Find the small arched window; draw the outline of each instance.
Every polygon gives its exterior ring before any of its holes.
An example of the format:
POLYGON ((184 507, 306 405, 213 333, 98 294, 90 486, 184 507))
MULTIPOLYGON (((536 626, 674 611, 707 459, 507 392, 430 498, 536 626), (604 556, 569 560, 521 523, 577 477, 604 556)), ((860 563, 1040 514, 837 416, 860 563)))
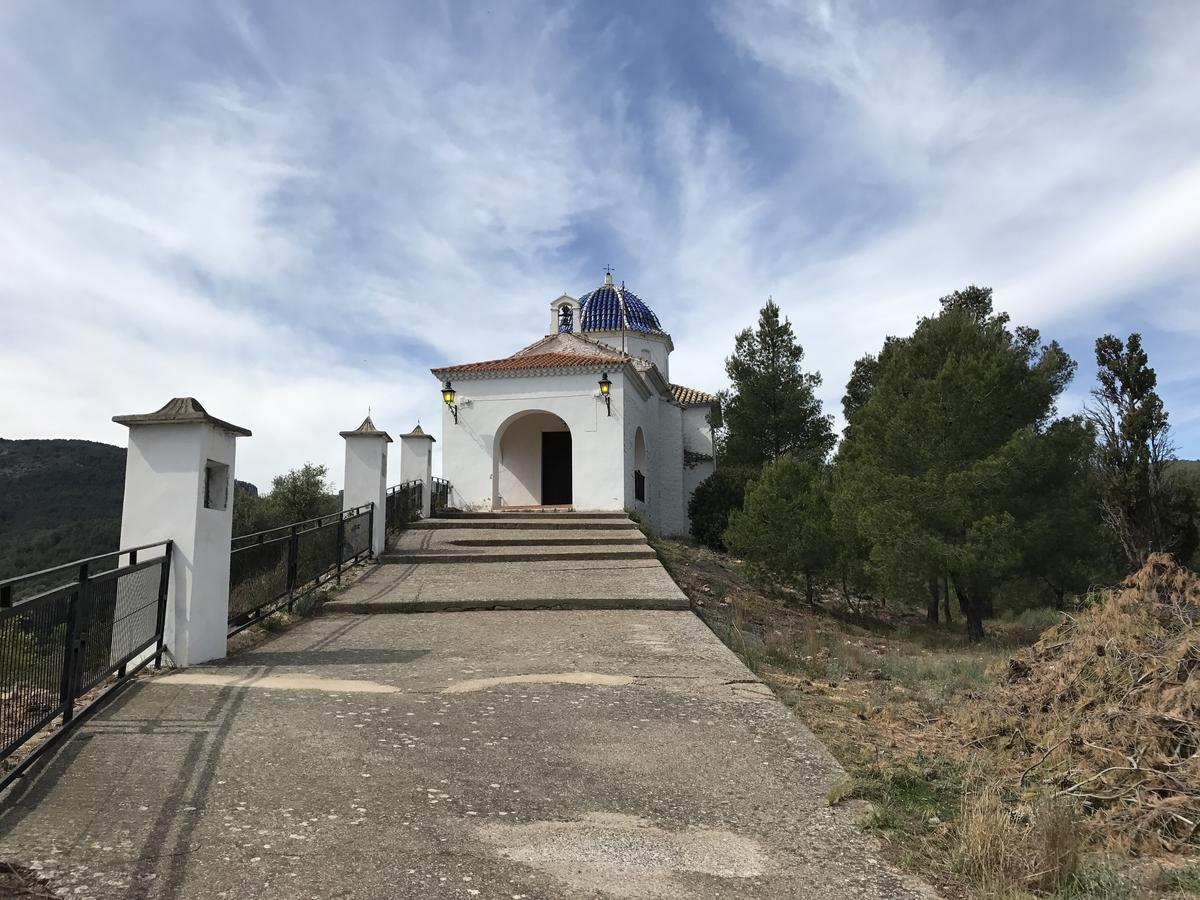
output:
POLYGON ((569 333, 573 331, 573 312, 571 306, 565 303, 559 308, 558 327, 558 333, 569 333))

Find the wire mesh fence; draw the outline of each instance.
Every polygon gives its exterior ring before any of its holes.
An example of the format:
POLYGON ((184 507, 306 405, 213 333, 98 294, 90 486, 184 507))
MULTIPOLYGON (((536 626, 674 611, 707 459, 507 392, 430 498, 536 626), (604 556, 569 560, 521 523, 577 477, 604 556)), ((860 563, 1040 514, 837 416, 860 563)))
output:
POLYGON ((432 478, 432 486, 431 499, 432 515, 437 515, 447 509, 449 505, 451 486, 450 481, 439 478, 432 478))
POLYGON ((371 555, 374 503, 341 512, 234 538, 231 545, 230 567, 229 634, 233 634, 293 603, 298 593, 334 578, 339 580, 343 569, 371 555))
MULTIPOLYGON (((57 717, 62 717, 61 733, 81 711, 78 707, 83 697, 116 675, 111 687, 90 702, 95 702, 150 662, 161 660, 172 543, 167 541, 69 563, 65 565, 0 581, 0 760, 7 760, 57 717)), ((20 774, 37 753, 33 753, 0 777, 0 789, 20 774)))
POLYGON ((413 480, 388 489, 385 495, 385 546, 392 546, 397 536, 406 526, 420 517, 423 501, 424 483, 420 480, 413 480))

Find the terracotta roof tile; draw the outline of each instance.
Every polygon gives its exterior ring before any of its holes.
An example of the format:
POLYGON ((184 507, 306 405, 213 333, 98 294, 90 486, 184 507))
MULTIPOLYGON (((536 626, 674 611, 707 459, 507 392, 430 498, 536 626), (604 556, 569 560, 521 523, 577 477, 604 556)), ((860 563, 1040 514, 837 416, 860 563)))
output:
POLYGON ((608 364, 620 364, 622 360, 603 356, 561 352, 546 353, 515 356, 494 360, 464 364, 433 369, 433 373, 439 376, 452 373, 479 372, 493 371, 585 367, 591 368, 608 364))
POLYGON ((708 405, 716 402, 717 397, 702 391, 684 386, 671 384, 672 397, 675 402, 685 406, 708 405))

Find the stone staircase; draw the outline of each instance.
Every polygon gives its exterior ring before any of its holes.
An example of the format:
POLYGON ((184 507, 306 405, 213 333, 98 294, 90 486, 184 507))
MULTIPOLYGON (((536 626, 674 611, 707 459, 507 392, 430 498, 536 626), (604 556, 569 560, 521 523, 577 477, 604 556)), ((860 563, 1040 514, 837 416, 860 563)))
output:
POLYGON ((463 513, 417 522, 401 535, 395 546, 381 556, 380 562, 398 564, 459 563, 516 563, 556 561, 656 559, 656 555, 637 526, 623 513, 554 512, 492 513, 463 513))
POLYGON ((624 513, 557 510, 485 513, 454 513, 412 524, 381 557, 378 572, 337 594, 330 608, 351 612, 420 612, 448 610, 557 608, 562 609, 687 609, 688 601, 666 572, 640 529, 624 513))

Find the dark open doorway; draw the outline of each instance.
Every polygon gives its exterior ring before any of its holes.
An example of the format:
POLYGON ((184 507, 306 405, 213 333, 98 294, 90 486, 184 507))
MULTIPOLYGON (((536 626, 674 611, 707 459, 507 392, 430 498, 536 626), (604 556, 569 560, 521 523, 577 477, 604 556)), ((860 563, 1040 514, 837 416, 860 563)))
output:
POLYGON ((572 480, 571 435, 568 431, 542 432, 542 496, 541 501, 543 505, 568 505, 572 503, 572 480))

